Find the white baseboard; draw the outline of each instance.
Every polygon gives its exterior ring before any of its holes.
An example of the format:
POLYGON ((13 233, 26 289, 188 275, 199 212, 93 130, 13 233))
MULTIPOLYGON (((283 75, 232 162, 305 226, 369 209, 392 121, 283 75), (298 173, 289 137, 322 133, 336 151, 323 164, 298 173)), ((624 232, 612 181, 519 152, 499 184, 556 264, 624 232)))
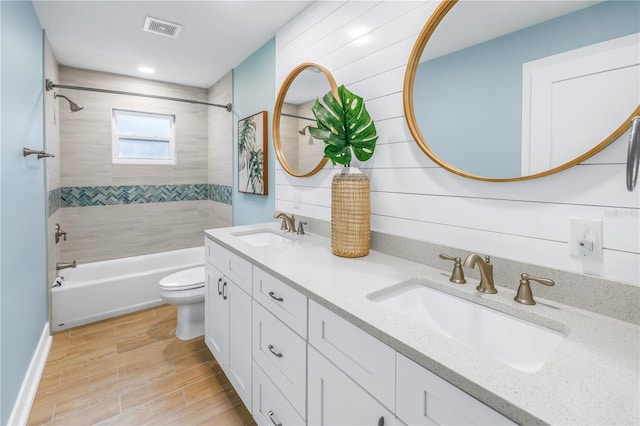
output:
POLYGON ((52 342, 52 338, 49 331, 50 327, 48 321, 44 327, 39 341, 26 374, 7 425, 26 425, 30 412, 48 356, 52 342))

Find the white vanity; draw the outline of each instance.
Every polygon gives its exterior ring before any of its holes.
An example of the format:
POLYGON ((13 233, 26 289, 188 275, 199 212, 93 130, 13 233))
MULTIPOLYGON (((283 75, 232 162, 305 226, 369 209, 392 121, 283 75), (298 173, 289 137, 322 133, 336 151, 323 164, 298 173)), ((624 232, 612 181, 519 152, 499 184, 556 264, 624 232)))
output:
POLYGON ((317 235, 281 236, 275 223, 208 230, 205 237, 207 286, 205 341, 257 423, 266 425, 335 424, 567 424, 638 423, 638 371, 640 332, 637 326, 547 301, 532 307, 519 305, 513 301, 513 291, 500 287, 498 295, 477 294, 472 278, 466 286, 455 286, 448 282, 448 272, 375 252, 361 259, 345 259, 331 255, 330 240, 317 235), (520 370, 428 327, 410 317, 376 302, 377 298, 418 277, 425 278, 437 290, 490 307, 562 333, 562 341, 544 360, 543 366, 534 372, 520 370))

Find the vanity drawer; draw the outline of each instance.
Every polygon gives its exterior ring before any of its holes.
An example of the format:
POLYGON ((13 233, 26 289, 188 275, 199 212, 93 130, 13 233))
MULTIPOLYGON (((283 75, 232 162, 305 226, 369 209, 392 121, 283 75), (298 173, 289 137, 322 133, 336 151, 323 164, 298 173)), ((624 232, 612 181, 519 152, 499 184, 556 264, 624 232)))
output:
POLYGON ((223 271, 225 249, 220 245, 216 243, 208 237, 205 237, 205 258, 206 262, 212 265, 220 271, 223 271))
POLYGON ((515 425, 513 422, 461 390, 452 385, 406 357, 397 353, 397 405, 396 414, 405 424, 416 425, 515 425))
POLYGON ((301 416, 306 418, 306 342, 254 300, 253 307, 253 358, 301 416))
POLYGON ((392 411, 395 411, 395 350, 371 336, 354 325, 310 299, 309 304, 309 342, 325 356, 355 381, 392 411))
POLYGON ((253 297, 260 303, 270 312, 305 339, 307 335, 307 297, 297 291, 261 269, 254 266, 253 271, 253 297))
POLYGON ((254 363, 253 374, 253 408, 252 415, 257 424, 263 426, 273 426, 279 424, 286 426, 293 425, 304 425, 305 422, 298 414, 258 365, 254 363))
POLYGON ((224 269, 222 269, 223 273, 237 285, 250 295, 252 294, 252 264, 245 259, 225 249, 225 258, 224 269))

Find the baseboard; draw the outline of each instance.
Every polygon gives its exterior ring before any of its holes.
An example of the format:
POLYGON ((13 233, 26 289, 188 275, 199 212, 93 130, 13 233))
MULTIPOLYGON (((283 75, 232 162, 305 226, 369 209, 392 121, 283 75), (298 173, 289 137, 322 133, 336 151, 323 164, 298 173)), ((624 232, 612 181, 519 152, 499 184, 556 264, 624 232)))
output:
POLYGON ((26 425, 30 412, 48 356, 52 342, 49 323, 47 322, 44 326, 41 336, 24 379, 9 420, 8 425, 26 425))

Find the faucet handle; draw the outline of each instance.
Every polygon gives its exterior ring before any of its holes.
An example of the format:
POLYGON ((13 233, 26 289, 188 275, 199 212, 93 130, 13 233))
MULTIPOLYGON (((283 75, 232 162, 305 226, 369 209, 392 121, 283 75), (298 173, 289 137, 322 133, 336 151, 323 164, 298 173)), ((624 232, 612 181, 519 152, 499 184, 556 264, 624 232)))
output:
POLYGON ((547 286, 554 286, 555 282, 552 280, 547 278, 543 278, 533 277, 523 272, 521 275, 520 285, 518 289, 517 294, 513 299, 517 302, 526 305, 536 305, 530 286, 530 281, 534 281, 538 282, 547 286))
POLYGON ((296 233, 298 235, 305 235, 305 233, 303 225, 307 225, 307 222, 305 221, 299 221, 296 233))
POLYGON ((287 231, 288 231, 288 228, 286 220, 283 218, 282 217, 281 223, 280 230, 287 231))
POLYGON ((451 276, 449 280, 454 283, 459 284, 465 284, 466 282, 463 271, 462 266, 462 262, 460 257, 453 257, 442 253, 438 256, 444 260, 449 260, 455 262, 453 271, 451 276))

